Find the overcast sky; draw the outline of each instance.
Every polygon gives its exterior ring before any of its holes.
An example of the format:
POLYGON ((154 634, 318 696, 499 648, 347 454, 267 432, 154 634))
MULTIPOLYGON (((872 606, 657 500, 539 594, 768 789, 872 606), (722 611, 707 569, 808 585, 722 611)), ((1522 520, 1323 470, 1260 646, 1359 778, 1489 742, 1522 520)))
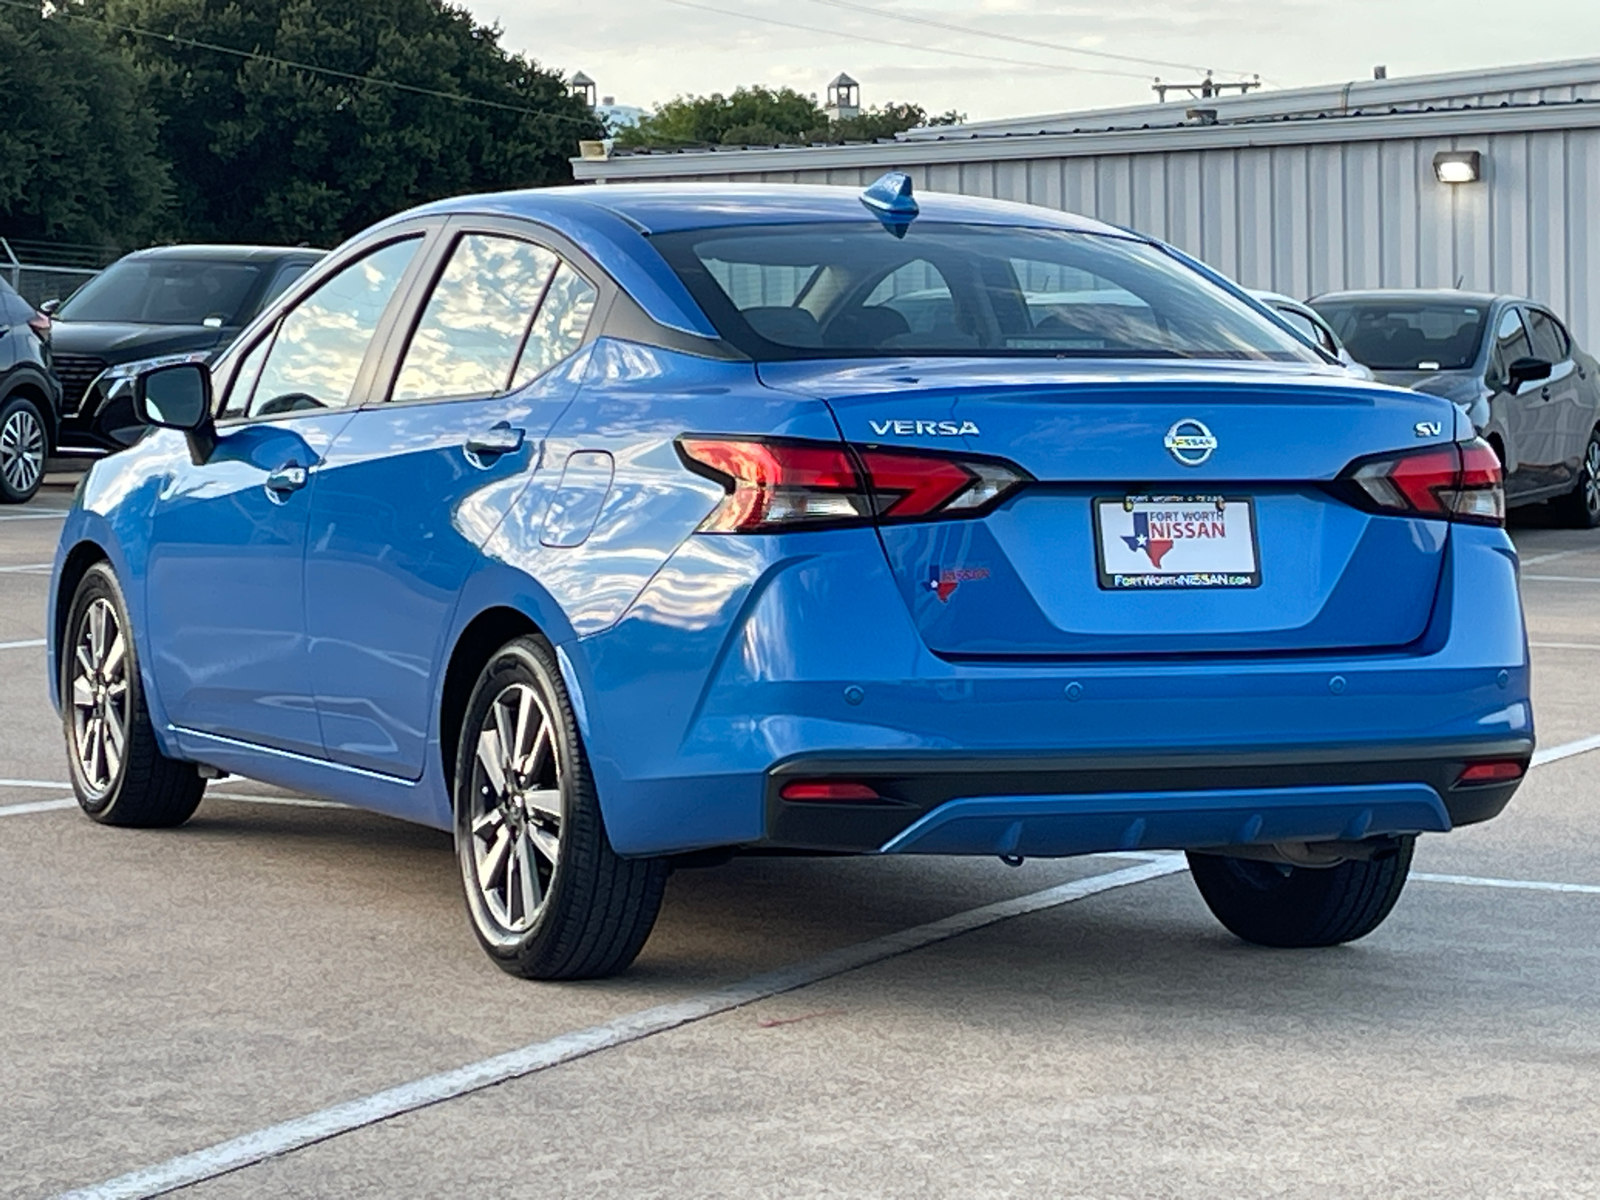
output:
POLYGON ((1151 77, 1194 77, 1207 66, 1228 80, 1257 72, 1269 86, 1289 87, 1366 78, 1382 62, 1392 77, 1600 55, 1600 3, 1595 0, 1522 0, 1514 4, 1459 0, 878 0, 748 0, 692 0, 698 7, 652 0, 465 0, 480 20, 501 24, 506 46, 568 73, 583 69, 620 103, 647 107, 682 93, 701 94, 756 83, 818 93, 842 70, 861 81, 865 104, 908 99, 934 112, 955 108, 976 120, 1150 101, 1151 77), (1160 62, 1127 62, 920 26, 858 9, 938 20, 976 30, 1160 62), (996 62, 941 53, 941 49, 1016 61, 996 62), (761 18, 816 28, 819 33, 777 25, 761 18))

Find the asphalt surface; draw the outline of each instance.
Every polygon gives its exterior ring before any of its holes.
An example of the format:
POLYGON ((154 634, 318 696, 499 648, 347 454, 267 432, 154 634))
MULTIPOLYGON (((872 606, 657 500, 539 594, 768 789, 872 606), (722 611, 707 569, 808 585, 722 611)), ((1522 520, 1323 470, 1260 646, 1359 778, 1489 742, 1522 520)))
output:
MULTIPOLYGON (((41 648, 45 597, 64 490, 52 487, 25 509, 0 509, 0 919, 0 1196, 47 1197, 206 1150, 185 1196, 1242 1196, 1600 1196, 1600 859, 1593 842, 1599 750, 1540 765, 1501 820, 1420 844, 1413 881, 1391 919, 1367 941, 1328 952, 1269 952, 1241 945, 1214 923, 1181 871, 1125 885, 894 954, 895 942, 778 981, 798 987, 663 1030, 632 1014, 677 1002, 692 1016, 714 990, 1057 884, 1141 868, 1139 860, 1102 858, 1008 868, 990 860, 756 860, 674 875, 658 929, 634 969, 618 980, 578 985, 525 984, 495 970, 471 939, 447 836, 346 809, 295 805, 262 784, 221 782, 187 828, 162 834, 101 829, 67 806, 5 810, 69 797, 58 722, 45 697, 41 648), (530 1045, 560 1064, 417 1109, 422 1091, 315 1128, 338 1135, 226 1172, 235 1159, 206 1148, 530 1045), (1489 884, 1585 884, 1589 891, 1489 884)), ((1522 522, 1516 531, 1533 638, 1540 745, 1548 750, 1600 734, 1600 537, 1522 522)))

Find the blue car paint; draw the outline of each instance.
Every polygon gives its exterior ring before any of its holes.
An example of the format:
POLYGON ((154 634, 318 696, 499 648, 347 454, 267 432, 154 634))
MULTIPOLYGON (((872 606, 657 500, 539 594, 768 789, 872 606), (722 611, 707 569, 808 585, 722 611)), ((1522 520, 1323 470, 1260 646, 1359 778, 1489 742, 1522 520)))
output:
MULTIPOLYGON (((64 526, 56 573, 81 542, 101 546, 122 581, 156 734, 167 753, 439 827, 452 823, 438 714, 448 654, 475 617, 499 608, 526 614, 555 645, 580 721, 610 837, 623 854, 656 854, 760 840, 773 767, 817 757, 921 757, 1369 746, 1386 750, 1532 739, 1528 660, 1511 543, 1502 531, 1324 509, 1317 575, 1306 594, 1271 596, 1268 628, 1253 639, 1237 596, 1204 597, 1193 633, 1216 658, 1191 658, 1171 596, 1119 613, 1098 595, 1032 597, 1033 642, 1013 661, 983 661, 982 607, 945 619, 914 582, 988 537, 1009 561, 1043 553, 1008 525, 1020 505, 1061 504, 1063 528, 1080 521, 1096 477, 1207 489, 1247 483, 1263 495, 1263 537, 1285 548, 1312 535, 1305 480, 1329 480, 1355 456, 1417 445, 1416 422, 1443 419, 1439 443, 1471 434, 1453 405, 1312 370, 1247 364, 1072 364, 939 359, 760 366, 604 337, 527 391, 499 399, 375 408, 226 432, 210 465, 194 467, 182 436, 160 430, 92 469, 64 526), (898 439, 905 444, 1014 456, 1054 486, 1020 496, 983 521, 736 537, 695 534, 723 492, 683 467, 672 443, 686 431, 868 441, 873 418, 961 416, 976 390, 984 394, 981 437, 898 439), (1363 639, 1328 580, 1360 553, 1379 556, 1426 596, 1363 639), (267 461, 256 440, 302 439, 314 482, 280 506, 253 493, 267 461), (1215 463, 1183 471, 1157 450, 1170 415, 1201 416, 1228 434, 1215 463), (304 523, 302 623, 249 585, 249 570, 295 574, 280 518, 304 523), (475 463, 460 449, 463 434, 503 420, 526 430, 523 450, 496 463, 475 463), (1108 417, 1129 440, 1097 447, 1108 417), (198 519, 207 500, 228 518, 214 528, 198 519), (241 636, 230 648, 219 631, 231 610, 241 636), (180 597, 166 579, 177 570, 198 592, 180 597), (287 647, 285 662, 262 663, 268 645, 287 647)), ((558 231, 591 254, 663 326, 700 333, 710 325, 638 231, 708 224, 873 219, 851 195, 743 192, 720 203, 675 191, 611 189, 455 200, 420 212, 494 212, 558 231)), ((1091 810, 1122 832, 1167 802, 1127 792, 1109 797, 989 796, 935 810, 884 850, 1001 853, 1018 821, 1031 853, 1076 853, 1105 839, 1071 817, 1091 810)), ((1412 832, 1449 825, 1419 797, 1374 787, 1299 789, 1291 800, 1259 788, 1140 836, 1143 845, 1212 844, 1251 803, 1274 837, 1319 836, 1373 813, 1368 832, 1412 832)), ((1018 220, 1093 230, 1094 223, 1001 205, 929 196, 921 219, 1018 220)), ((983 585, 1029 587, 992 575, 955 598, 982 606, 983 585)), ((51 694, 60 703, 52 639, 51 694)))

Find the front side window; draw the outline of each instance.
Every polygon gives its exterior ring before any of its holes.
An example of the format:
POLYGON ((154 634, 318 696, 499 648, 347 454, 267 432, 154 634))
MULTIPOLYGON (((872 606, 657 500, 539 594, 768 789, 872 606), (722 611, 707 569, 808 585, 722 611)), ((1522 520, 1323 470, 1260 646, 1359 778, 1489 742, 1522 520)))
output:
POLYGON ((1491 359, 1490 377, 1497 385, 1502 384, 1508 379, 1508 367, 1520 359, 1532 357, 1532 345, 1519 314, 1515 308, 1507 308, 1503 314, 1496 328, 1494 348, 1491 359))
POLYGON ((913 354, 1026 357, 1197 358, 1323 363, 1317 353, 1245 303, 1158 248, 1132 238, 1074 231, 918 221, 899 239, 870 221, 859 225, 829 224, 718 228, 657 235, 650 239, 728 340, 756 360, 913 354))
POLYGON ((1421 371, 1464 370, 1477 362, 1490 312, 1486 305, 1446 301, 1372 298, 1368 299, 1315 301, 1315 309, 1328 323, 1355 360, 1375 370, 1421 371))
POLYGON ((1564 362, 1569 356, 1569 344, 1559 324, 1547 313, 1537 310, 1527 310, 1525 314, 1534 356, 1554 364, 1564 362))
POLYGON ((500 394, 508 388, 532 318, 559 262, 554 254, 532 244, 504 236, 468 234, 461 237, 424 310, 408 348, 392 394, 394 401, 500 394))
MULTIPOLYGON (((230 398, 230 407, 242 402, 245 414, 252 418, 347 407, 354 401, 359 373, 380 321, 421 241, 420 235, 383 246, 341 269, 304 298, 280 321, 249 400, 230 398)), ((235 391, 247 383, 243 367, 235 391)))
POLYGON ((260 284, 263 267, 250 263, 162 257, 122 259, 86 283, 57 311, 61 321, 72 321, 220 327, 241 324, 246 303, 260 284))

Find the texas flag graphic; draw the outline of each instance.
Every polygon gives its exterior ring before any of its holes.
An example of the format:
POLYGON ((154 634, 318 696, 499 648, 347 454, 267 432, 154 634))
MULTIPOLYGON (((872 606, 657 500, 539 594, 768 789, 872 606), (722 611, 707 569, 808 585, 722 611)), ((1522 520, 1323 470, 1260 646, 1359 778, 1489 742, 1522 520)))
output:
POLYGON ((1132 514, 1134 525, 1134 535, 1122 537, 1130 550, 1137 552, 1142 550, 1147 554, 1154 567, 1160 568, 1164 557, 1173 547, 1173 541, 1165 539, 1151 539, 1149 513, 1142 511, 1137 511, 1132 514))

